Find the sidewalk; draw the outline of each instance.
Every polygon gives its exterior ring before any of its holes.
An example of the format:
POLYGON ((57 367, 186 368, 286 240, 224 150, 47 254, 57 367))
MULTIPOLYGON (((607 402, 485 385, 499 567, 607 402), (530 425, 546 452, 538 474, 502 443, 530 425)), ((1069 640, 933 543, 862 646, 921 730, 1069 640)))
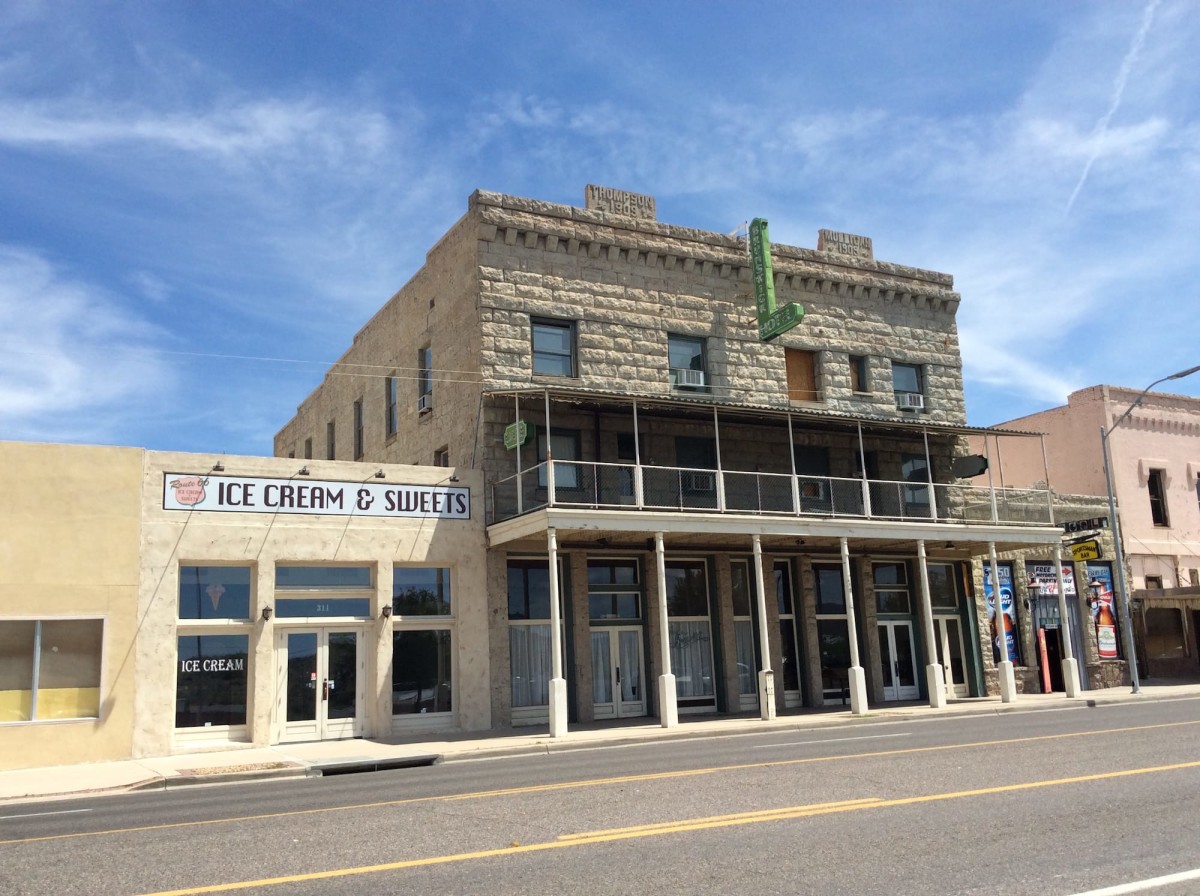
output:
POLYGON ((1139 696, 1126 687, 1084 692, 1073 700, 1060 694, 1019 695, 1013 703, 1003 704, 999 697, 952 700, 945 708, 935 710, 922 703, 888 704, 872 707, 865 716, 856 717, 842 707, 798 711, 765 723, 756 716, 684 717, 678 727, 666 729, 652 718, 631 724, 615 722, 573 726, 563 738, 550 738, 543 726, 467 735, 429 734, 429 740, 400 742, 394 738, 314 742, 263 747, 235 746, 214 751, 181 753, 170 756, 0 772, 0 803, 6 803, 137 790, 279 778, 313 776, 404 767, 490 756, 544 753, 617 744, 783 730, 813 730, 900 719, 942 718, 990 713, 1078 709, 1120 703, 1200 697, 1200 683, 1142 683, 1139 696))

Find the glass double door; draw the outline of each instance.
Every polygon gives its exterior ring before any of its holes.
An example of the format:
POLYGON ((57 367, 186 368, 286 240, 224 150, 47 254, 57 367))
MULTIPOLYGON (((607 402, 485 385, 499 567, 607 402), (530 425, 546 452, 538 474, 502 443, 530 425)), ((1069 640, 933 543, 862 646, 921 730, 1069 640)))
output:
POLYGON ((955 616, 934 616, 935 638, 938 655, 938 659, 946 685, 947 697, 965 697, 969 695, 969 687, 965 679, 964 645, 959 617, 955 616))
POLYGON ((887 701, 914 700, 920 697, 917 674, 917 661, 914 647, 913 626, 909 620, 880 621, 878 628, 883 689, 883 699, 887 701))
POLYGON ((312 628, 286 630, 280 633, 277 648, 280 682, 279 693, 279 717, 283 720, 279 741, 298 741, 353 738, 363 733, 363 633, 361 628, 323 626, 312 628))
POLYGON ((640 626, 591 628, 592 675, 594 718, 599 719, 641 716, 646 715, 646 703, 644 690, 642 652, 642 630, 640 626))

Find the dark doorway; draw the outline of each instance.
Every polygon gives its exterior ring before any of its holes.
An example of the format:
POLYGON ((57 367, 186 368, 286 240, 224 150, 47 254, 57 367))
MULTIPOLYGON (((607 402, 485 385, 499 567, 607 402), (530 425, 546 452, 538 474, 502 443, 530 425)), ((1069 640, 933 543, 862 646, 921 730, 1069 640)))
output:
POLYGON ((1063 678, 1062 665, 1063 652, 1062 647, 1061 629, 1044 629, 1046 649, 1045 654, 1045 660, 1049 673, 1051 692, 1065 692, 1065 683, 1063 678))

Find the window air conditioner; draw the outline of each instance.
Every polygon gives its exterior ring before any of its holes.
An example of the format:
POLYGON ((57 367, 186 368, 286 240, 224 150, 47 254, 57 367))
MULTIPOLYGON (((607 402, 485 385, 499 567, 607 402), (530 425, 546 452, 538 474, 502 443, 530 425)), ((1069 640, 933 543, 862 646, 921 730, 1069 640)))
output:
POLYGON ((426 393, 419 396, 418 403, 418 411, 423 414, 432 410, 433 406, 433 400, 432 393, 426 393))
POLYGON ((924 408, 924 397, 922 393, 908 392, 897 392, 895 395, 897 407, 901 409, 912 410, 919 410, 924 408))
POLYGON ((673 372, 675 379, 675 385, 678 387, 702 387, 706 385, 705 375, 704 371, 685 368, 674 368, 673 372))
POLYGON ((710 492, 715 491, 716 484, 715 479, 715 475, 711 473, 689 473, 683 475, 683 484, 685 489, 691 492, 710 492))

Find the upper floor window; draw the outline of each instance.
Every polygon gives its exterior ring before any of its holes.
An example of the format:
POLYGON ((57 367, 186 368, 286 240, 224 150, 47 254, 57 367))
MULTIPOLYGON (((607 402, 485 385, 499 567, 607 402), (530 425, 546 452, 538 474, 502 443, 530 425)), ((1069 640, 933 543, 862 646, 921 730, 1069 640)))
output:
POLYGON ((450 467, 448 445, 434 451, 433 465, 440 467, 450 467))
POLYGON ((820 401, 820 396, 817 375, 817 356, 815 352, 796 349, 785 349, 785 358, 788 396, 790 401, 820 401))
POLYGON ((575 334, 575 322, 535 318, 531 319, 532 337, 533 373, 569 377, 576 377, 575 334))
POLYGON ((1165 472, 1160 469, 1152 469, 1148 471, 1147 482, 1152 519, 1155 526, 1166 527, 1170 525, 1167 505, 1165 483, 1165 472))
POLYGON ((418 376, 417 380, 418 394, 418 410, 422 412, 430 410, 432 406, 432 351, 430 346, 425 346, 418 351, 418 376))
POLYGON ((336 432, 335 421, 330 420, 327 425, 327 459, 331 460, 336 459, 336 432))
POLYGON ((893 362, 892 369, 893 388, 896 398, 897 406, 903 409, 919 410, 924 407, 924 380, 921 367, 917 365, 893 362))
POLYGON ((871 392, 867 358, 863 356, 850 355, 849 360, 850 379, 852 391, 856 393, 867 393, 871 392))
POLYGON ((549 445, 551 461, 555 462, 555 481, 556 489, 576 489, 581 487, 581 467, 578 462, 581 456, 580 435, 578 430, 551 430, 548 441, 545 429, 539 429, 537 439, 538 483, 539 487, 547 488, 547 445, 549 445))
POLYGON ((388 376, 385 381, 386 430, 387 436, 394 436, 398 431, 398 378, 394 376, 388 376))
POLYGON ((313 455, 313 441, 311 437, 304 440, 304 459, 312 459, 313 455))
POLYGON ((705 342, 704 338, 668 334, 668 357, 672 385, 678 389, 709 391, 706 359, 705 342))
POLYGON ((353 415, 354 459, 361 460, 364 455, 364 435, 363 412, 363 403, 361 399, 355 401, 353 405, 353 415))

